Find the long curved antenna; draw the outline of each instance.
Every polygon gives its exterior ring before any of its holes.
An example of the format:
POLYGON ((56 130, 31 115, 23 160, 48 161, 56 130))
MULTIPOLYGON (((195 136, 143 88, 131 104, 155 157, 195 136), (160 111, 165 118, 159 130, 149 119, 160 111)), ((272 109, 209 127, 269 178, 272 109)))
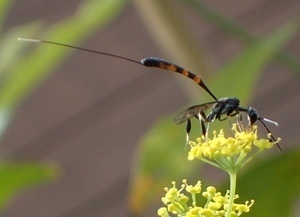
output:
MULTIPOLYGON (((277 122, 271 121, 268 119, 263 118, 259 117, 258 119, 262 124, 268 133, 270 134, 273 141, 274 143, 276 140, 269 129, 268 128, 264 122, 264 119, 266 122, 266 120, 271 122, 272 123, 273 123, 278 126, 277 122)), ((281 151, 282 153, 282 150, 278 142, 275 143, 280 153, 281 151)))
POLYGON ((32 42, 39 43, 43 43, 55 45, 61 46, 65 47, 79 50, 92 53, 103 55, 125 60, 141 65, 144 65, 139 61, 138 61, 125 57, 113 54, 108 53, 95 50, 89 49, 84 48, 76 46, 66 44, 55 42, 44 40, 34 39, 22 38, 18 38, 19 41, 32 42))
POLYGON ((181 67, 166 60, 154 57, 149 57, 139 61, 133 59, 118 55, 113 54, 85 48, 75 46, 51 41, 35 39, 22 38, 18 38, 18 40, 28 42, 43 43, 61 46, 65 47, 93 53, 111 57, 120 59, 132 62, 137 64, 146 66, 147 67, 154 67, 171 71, 176 72, 185 76, 191 79, 199 85, 207 92, 217 101, 217 99, 215 96, 209 89, 202 80, 201 77, 181 67))

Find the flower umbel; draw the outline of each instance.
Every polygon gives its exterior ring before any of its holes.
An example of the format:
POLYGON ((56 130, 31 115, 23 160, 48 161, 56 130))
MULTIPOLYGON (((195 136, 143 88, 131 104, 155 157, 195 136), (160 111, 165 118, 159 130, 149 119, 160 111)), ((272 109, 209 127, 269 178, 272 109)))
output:
POLYGON ((238 123, 233 125, 232 130, 235 136, 226 138, 223 129, 218 133, 214 131, 212 140, 203 136, 197 139, 197 142, 189 142, 191 149, 189 152, 188 157, 189 160, 198 159, 206 163, 208 163, 225 171, 230 175, 230 188, 224 196, 212 186, 207 187, 206 191, 202 191, 202 185, 199 180, 194 186, 188 185, 186 180, 184 179, 180 189, 176 189, 176 182, 172 183, 173 187, 169 188, 164 188, 167 192, 162 200, 166 207, 163 207, 158 210, 158 215, 164 217, 168 217, 172 214, 181 217, 185 216, 190 217, 233 217, 240 216, 242 213, 249 212, 255 200, 247 201, 243 204, 234 203, 240 197, 235 193, 236 189, 236 185, 237 173, 239 169, 251 160, 265 149, 271 148, 274 144, 278 145, 279 139, 276 140, 269 134, 267 139, 258 139, 257 132, 257 126, 246 127, 246 129, 238 123), (197 200, 201 194, 206 199, 206 203, 202 207, 197 201, 197 200), (184 192, 189 193, 188 197, 184 192))
POLYGON ((228 172, 231 171, 236 171, 252 159, 256 155, 265 149, 270 148, 280 140, 273 142, 268 139, 257 139, 257 126, 253 126, 245 130, 234 123, 232 129, 234 133, 234 137, 230 137, 226 138, 222 129, 218 134, 215 130, 213 134, 213 140, 203 136, 197 139, 197 142, 190 142, 191 149, 188 155, 189 160, 199 159, 214 166, 218 167, 228 172), (252 151, 255 147, 259 148, 253 153, 252 151), (250 156, 248 154, 251 152, 250 156))
MULTIPOLYGON (((222 195, 221 192, 217 192, 216 188, 212 186, 207 187, 205 191, 202 191, 202 185, 199 180, 194 186, 188 185, 187 180, 183 180, 183 184, 182 184, 180 189, 176 189, 176 183, 172 182, 173 187, 169 188, 165 188, 166 193, 162 200, 166 207, 161 207, 158 211, 158 215, 162 217, 169 217, 171 213, 178 216, 197 217, 220 217, 225 216, 229 205, 229 191, 227 191, 225 195, 222 195), (196 197, 201 195, 207 200, 202 206, 196 201, 196 197), (184 194, 186 192, 188 196, 184 194)), ((243 204, 233 203, 231 211, 231 216, 240 216, 242 213, 250 211, 250 207, 254 204, 254 200, 251 200, 251 202, 247 201, 243 204)), ((238 199, 238 195, 235 195, 234 200, 238 199)))

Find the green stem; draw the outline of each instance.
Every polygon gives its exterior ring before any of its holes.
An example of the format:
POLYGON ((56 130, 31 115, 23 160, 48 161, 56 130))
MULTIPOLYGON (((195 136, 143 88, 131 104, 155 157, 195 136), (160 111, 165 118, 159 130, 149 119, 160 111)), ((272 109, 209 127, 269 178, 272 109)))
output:
POLYGON ((229 172, 230 178, 230 191, 228 205, 226 216, 226 217, 230 217, 232 211, 232 207, 234 202, 236 187, 236 179, 237 175, 235 171, 231 172, 229 172))

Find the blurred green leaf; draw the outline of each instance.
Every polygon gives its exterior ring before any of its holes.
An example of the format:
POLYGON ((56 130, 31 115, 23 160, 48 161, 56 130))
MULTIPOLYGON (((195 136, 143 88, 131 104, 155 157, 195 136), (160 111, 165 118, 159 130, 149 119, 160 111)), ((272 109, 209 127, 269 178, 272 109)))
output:
MULTIPOLYGON (((0 68, 0 91, 2 91, 2 87, 6 82, 8 80, 15 75, 12 69, 15 64, 17 64, 22 55, 22 51, 26 48, 28 44, 18 45, 16 42, 16 38, 21 34, 27 37, 32 37, 40 28, 40 23, 34 23, 16 27, 7 31, 1 39, 0 42, 0 57, 1 61, 0 68)), ((5 131, 9 124, 14 112, 14 108, 8 108, 0 107, 0 138, 5 131)))
MULTIPOLYGON (((64 48, 59 48, 58 46, 44 45, 40 44, 32 53, 21 57, 20 55, 29 44, 23 42, 17 41, 17 37, 30 37, 35 34, 39 27, 37 23, 33 23, 28 25, 17 27, 8 32, 1 41, 1 49, 0 54, 2 63, 0 67, 0 74, 1 78, 0 85, 0 115, 7 115, 7 117, 0 117, 0 120, 6 120, 1 123, 2 128, 1 135, 12 114, 15 109, 33 89, 45 79, 59 64, 63 62, 66 57, 72 50, 64 48)), ((44 39, 56 40, 72 44, 76 44, 85 39, 98 29, 105 26, 122 11, 126 1, 121 0, 101 1, 91 0, 82 3, 75 15, 72 17, 56 24, 49 28, 41 37, 44 39)))
POLYGON ((133 171, 133 179, 131 185, 131 189, 129 201, 130 201, 130 210, 135 214, 140 213, 152 202, 154 198, 158 201, 163 192, 164 187, 174 180, 182 180, 183 177, 187 177, 196 170, 196 163, 187 161, 187 155, 188 149, 185 149, 184 127, 179 127, 171 123, 172 117, 165 117, 155 124, 150 131, 149 130, 140 143, 138 151, 135 155, 133 171))
MULTIPOLYGON (((30 38, 40 30, 41 24, 36 22, 16 27, 2 34, 0 46, 0 137, 10 121, 17 106, 30 94, 32 90, 46 78, 49 73, 63 61, 71 50, 47 45, 40 45, 30 53, 24 54, 25 50, 30 44, 17 41, 18 37, 30 38)), ((74 16, 56 24, 43 33, 42 39, 57 40, 61 42, 76 44, 85 39, 95 31, 105 26, 120 13, 126 1, 120 0, 90 0, 82 3, 74 16)), ((22 163, 6 162, 2 161, 0 164, 0 209, 3 209, 6 204, 11 200, 14 195, 24 189, 55 178, 57 174, 57 168, 36 163, 22 163)), ((13 1, 0 1, 1 21, 3 22, 8 5, 13 1)))
POLYGON ((57 177, 58 173, 57 167, 30 162, 24 163, 2 161, 0 164, 0 210, 2 210, 13 197, 22 190, 29 188, 48 181, 52 180, 57 177))
MULTIPOLYGON (((199 174, 200 170, 197 166, 186 160, 187 154, 183 147, 185 142, 183 127, 177 127, 173 126, 170 117, 157 123, 153 128, 143 139, 138 152, 132 185, 130 199, 130 207, 133 213, 139 213, 153 200, 159 201, 158 192, 155 192, 155 189, 162 189, 165 184, 173 180, 181 179, 190 177, 194 174, 199 174)), ((222 71, 210 81, 209 87, 217 93, 221 93, 225 96, 236 95, 244 102, 250 99, 256 80, 263 68, 268 62, 284 45, 296 32, 298 27, 295 23, 290 23, 277 31, 250 45, 240 54, 226 65, 222 71)), ((216 121, 213 126, 219 125, 221 123, 216 121)), ((225 125, 228 129, 228 122, 223 122, 225 125)))
POLYGON ((243 103, 247 102, 255 89, 255 84, 260 74, 264 68, 267 63, 277 54, 279 50, 283 48, 290 39, 296 34, 299 29, 298 22, 292 22, 287 24, 275 31, 261 39, 256 41, 246 47, 245 51, 244 51, 226 65, 217 76, 219 78, 211 80, 210 85, 216 93, 222 93, 222 97, 227 96, 231 96, 233 95, 239 98, 243 103))
MULTIPOLYGON (((8 108, 12 108, 20 103, 30 92, 38 84, 60 63, 63 61, 67 54, 71 52, 71 49, 61 48, 54 46, 44 45, 40 44, 36 50, 31 55, 27 55, 12 68, 13 73, 17 75, 8 79, 4 85, 3 83, 0 95, 0 107, 8 108)), ((71 44, 75 44, 84 39, 97 29, 98 29, 106 25, 112 18, 116 16, 124 4, 124 1, 120 0, 112 0, 110 1, 87 1, 82 4, 75 16, 67 20, 61 22, 55 25, 44 34, 43 38, 49 38, 54 41, 58 40, 61 42, 66 42, 71 44)), ((16 41, 19 44, 25 43, 16 41)))
POLYGON ((0 40, 0 56, 1 60, 0 69, 0 76, 1 80, 0 85, 0 89, 2 89, 2 86, 8 78, 6 77, 11 77, 15 75, 14 73, 15 73, 12 69, 14 65, 18 63, 19 59, 22 58, 23 52, 28 46, 30 44, 16 42, 16 38, 20 36, 18 35, 22 35, 25 37, 32 37, 37 34, 41 27, 42 26, 40 22, 33 22, 35 23, 31 23, 20 26, 18 26, 9 30, 4 34, 0 40))
POLYGON ((211 73, 211 65, 209 59, 209 55, 201 50, 201 46, 199 46, 199 41, 196 41, 191 32, 188 30, 186 25, 183 21, 182 17, 178 16, 176 5, 173 4, 173 0, 142 0, 144 1, 136 0, 132 0, 133 3, 137 9, 138 12, 150 34, 154 39, 161 51, 167 57, 179 64, 184 64, 188 66, 191 71, 200 71, 203 75, 211 73))
POLYGON ((0 3, 0 32, 2 32, 3 22, 4 24, 6 16, 9 11, 10 6, 11 6, 14 1, 12 0, 1 0, 0 3))
MULTIPOLYGON (((200 15, 204 17, 224 32, 226 32, 230 34, 234 37, 242 41, 247 43, 247 44, 255 42, 258 38, 254 36, 246 29, 235 22, 224 16, 220 13, 211 8, 205 3, 201 1, 195 0, 187 0, 185 1, 179 1, 188 5, 200 15)), ((299 73, 300 71, 300 61, 291 54, 283 50, 279 50, 275 56, 276 60, 290 68, 299 73)), ((299 24, 299 17, 298 22, 299 24)))
POLYGON ((273 216, 271 217, 294 216, 291 210, 294 210, 300 191, 300 174, 298 173, 300 162, 300 149, 276 155, 274 157, 265 160, 255 165, 245 173, 238 177, 237 192, 240 195, 241 201, 254 199, 256 201, 250 211, 251 216, 273 216))

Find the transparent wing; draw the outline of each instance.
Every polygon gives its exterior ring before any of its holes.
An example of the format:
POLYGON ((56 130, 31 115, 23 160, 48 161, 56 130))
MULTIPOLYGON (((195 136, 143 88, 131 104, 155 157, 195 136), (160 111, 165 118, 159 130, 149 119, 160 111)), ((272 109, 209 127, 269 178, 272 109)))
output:
POLYGON ((210 102, 198 105, 195 105, 188 108, 180 112, 175 116, 174 121, 177 125, 181 124, 194 117, 198 118, 199 116, 199 114, 203 113, 207 110, 214 106, 214 105, 219 102, 215 101, 214 102, 210 102))

